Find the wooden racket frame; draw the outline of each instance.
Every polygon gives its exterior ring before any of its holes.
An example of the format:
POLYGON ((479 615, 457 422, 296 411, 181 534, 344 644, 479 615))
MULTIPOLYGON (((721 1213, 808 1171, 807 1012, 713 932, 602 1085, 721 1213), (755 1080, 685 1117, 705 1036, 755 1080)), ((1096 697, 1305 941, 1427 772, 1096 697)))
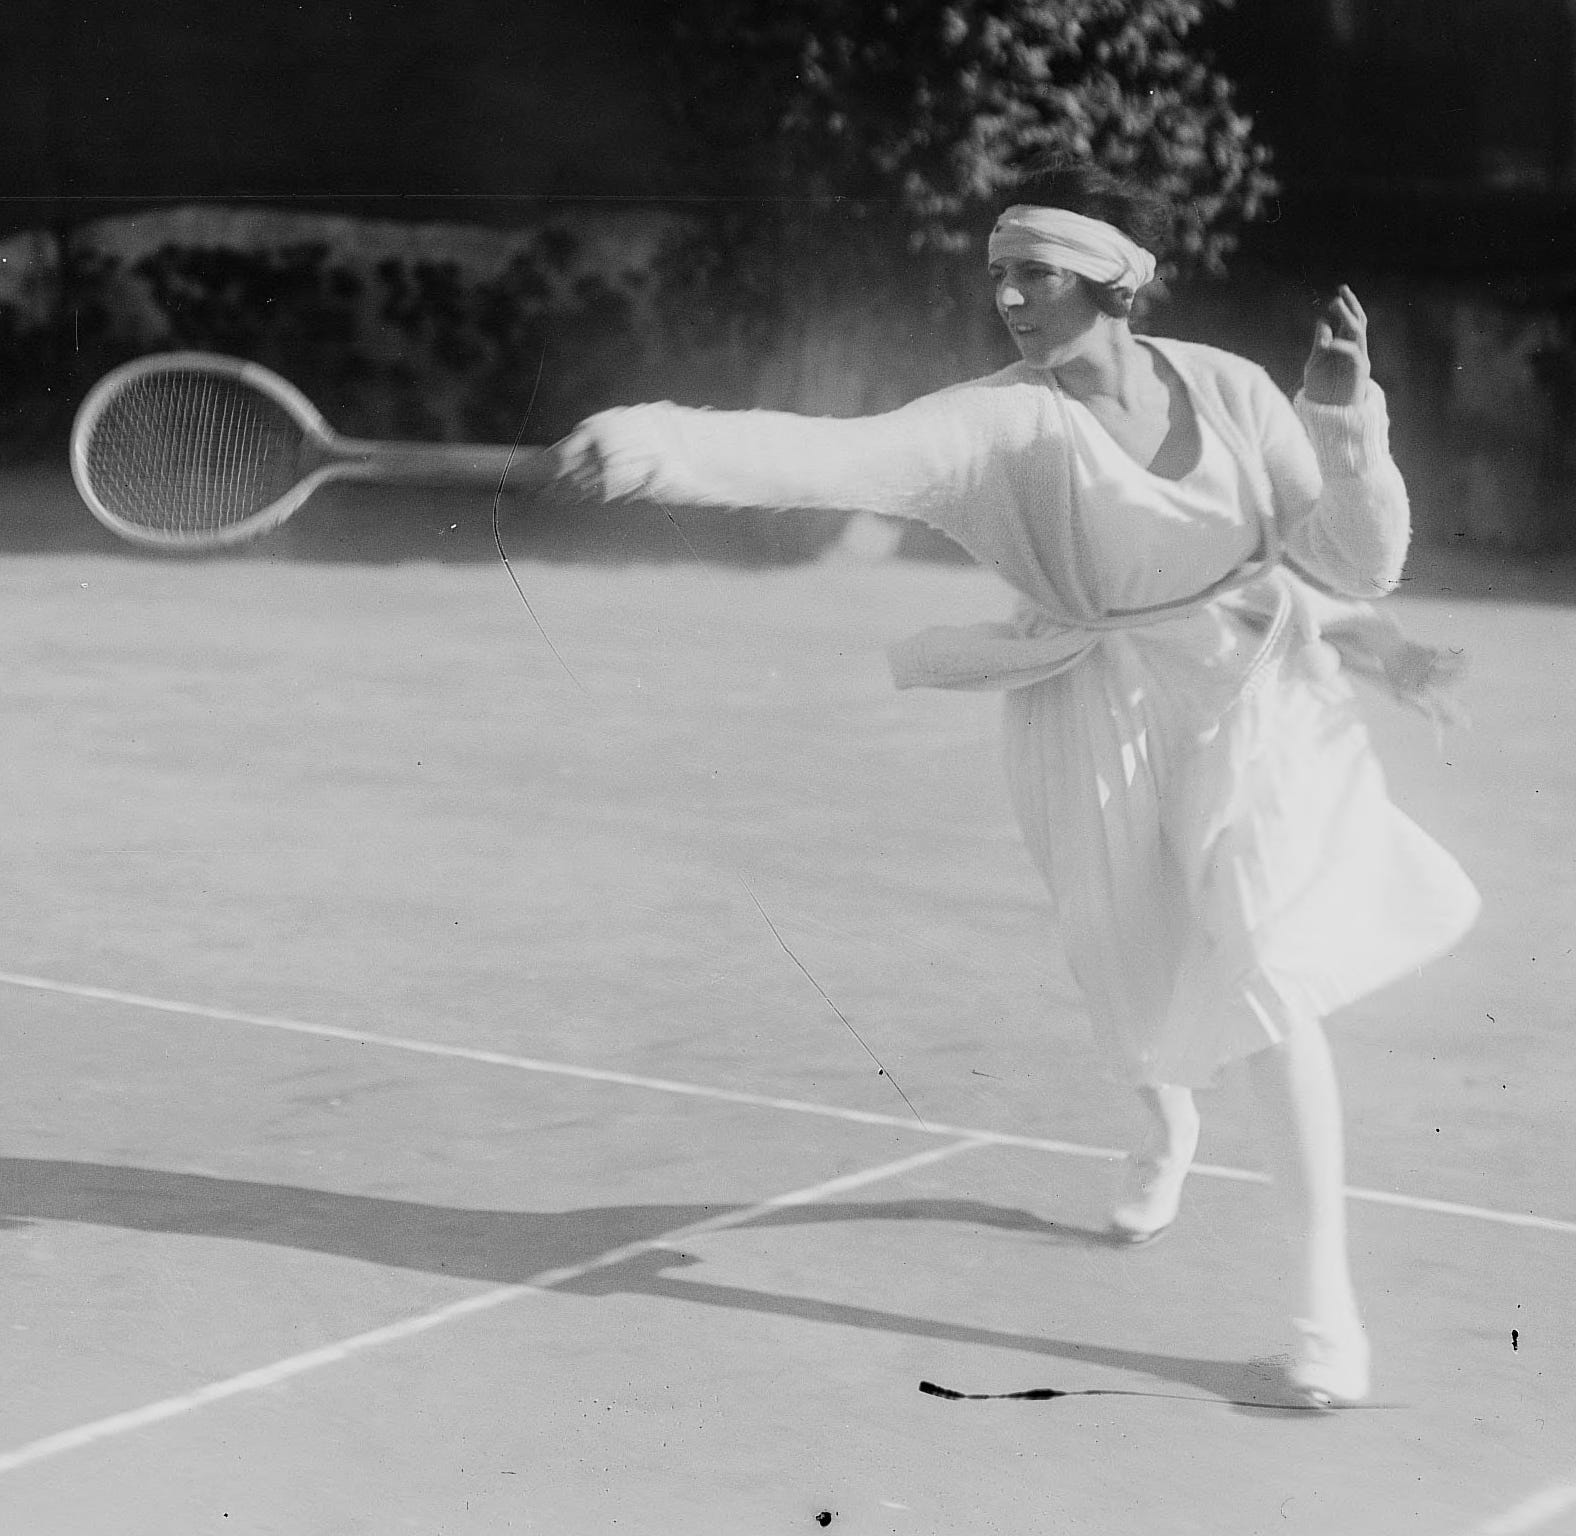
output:
POLYGON ((326 483, 341 480, 404 484, 503 486, 506 476, 514 490, 542 484, 551 476, 547 452, 540 447, 357 439, 338 435, 304 393, 275 372, 259 364, 226 355, 194 350, 152 354, 113 369, 95 384, 76 413, 70 440, 70 468, 77 490, 91 513, 118 536, 143 546, 197 552, 241 544, 277 528, 326 483), (121 517, 105 505, 94 490, 87 468, 87 444, 102 414, 129 385, 158 374, 195 371, 242 382, 276 402, 303 430, 306 472, 282 497, 226 528, 198 532, 152 528, 121 517))

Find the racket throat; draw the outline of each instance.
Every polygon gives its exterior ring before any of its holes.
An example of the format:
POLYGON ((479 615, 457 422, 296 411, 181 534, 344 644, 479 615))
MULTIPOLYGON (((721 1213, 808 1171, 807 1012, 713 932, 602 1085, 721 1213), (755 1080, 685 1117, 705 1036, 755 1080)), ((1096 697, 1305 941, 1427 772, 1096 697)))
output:
POLYGON ((419 484, 446 484, 465 483, 499 486, 507 471, 509 487, 515 489, 544 483, 546 477, 540 455, 528 449, 517 449, 504 445, 456 443, 388 443, 351 439, 336 439, 319 447, 324 465, 334 478, 419 484))

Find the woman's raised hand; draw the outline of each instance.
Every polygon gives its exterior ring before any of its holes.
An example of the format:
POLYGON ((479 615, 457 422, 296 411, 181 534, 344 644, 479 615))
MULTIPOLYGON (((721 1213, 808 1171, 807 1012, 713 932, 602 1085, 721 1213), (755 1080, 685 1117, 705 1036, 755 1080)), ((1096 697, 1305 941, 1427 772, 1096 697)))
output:
POLYGON ((1304 395, 1314 403, 1343 406, 1360 404, 1366 396, 1371 370, 1367 339, 1367 317, 1350 286, 1342 285, 1317 323, 1313 345, 1304 370, 1304 395))

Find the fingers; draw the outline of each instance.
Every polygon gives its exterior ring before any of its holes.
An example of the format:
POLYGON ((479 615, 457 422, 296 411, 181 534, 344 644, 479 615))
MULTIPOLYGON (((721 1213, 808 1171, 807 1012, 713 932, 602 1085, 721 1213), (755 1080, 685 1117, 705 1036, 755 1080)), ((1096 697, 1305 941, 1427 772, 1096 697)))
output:
POLYGON ((1322 320, 1316 325, 1315 338, 1315 351, 1333 353, 1355 360, 1367 356, 1365 336, 1360 332, 1355 338, 1338 337, 1328 321, 1322 320))
POLYGON ((1368 319, 1365 311, 1351 288, 1343 283, 1326 308, 1326 324, 1338 325, 1343 336, 1356 340, 1366 338, 1368 319))
POLYGON ((1359 361, 1367 357, 1368 316, 1350 285, 1342 284, 1328 304, 1316 325, 1314 342, 1316 350, 1336 354, 1359 361))
POLYGON ((1304 372, 1304 387, 1309 399, 1317 403, 1349 405, 1359 402, 1365 395, 1371 367, 1368 348, 1368 316, 1350 286, 1342 284, 1323 309, 1316 322, 1312 347, 1304 372))
POLYGON ((604 468, 601 451, 594 432, 583 423, 568 435, 551 446, 548 451, 554 481, 563 489, 580 498, 597 499, 603 494, 604 468))
POLYGON ((567 472, 595 451, 594 438, 583 422, 552 445, 550 450, 560 466, 561 472, 567 472))

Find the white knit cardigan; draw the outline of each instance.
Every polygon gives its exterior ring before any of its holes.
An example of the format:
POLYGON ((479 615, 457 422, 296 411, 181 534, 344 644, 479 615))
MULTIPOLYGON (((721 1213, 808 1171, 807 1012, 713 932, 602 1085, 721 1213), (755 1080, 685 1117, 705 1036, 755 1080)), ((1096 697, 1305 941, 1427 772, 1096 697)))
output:
MULTIPOLYGON (((579 435, 601 463, 604 495, 696 505, 861 511, 920 521, 948 535, 981 564, 998 572, 1024 601, 1015 623, 929 631, 891 651, 898 686, 1017 687, 1076 664, 1107 628, 1154 621, 1174 612, 1102 613, 1090 594, 1074 521, 1065 399, 1049 374, 1018 363, 984 378, 943 389, 888 413, 842 420, 766 411, 722 412, 661 403, 611 410, 588 419, 579 435)), ((1256 563, 1221 580, 1189 606, 1223 600, 1284 628, 1288 609, 1303 643, 1331 642, 1346 663, 1440 720, 1457 713, 1439 690, 1455 668, 1444 653, 1408 642, 1390 620, 1376 616, 1367 601, 1393 591, 1400 578, 1410 535, 1408 495, 1389 451, 1386 399, 1375 383, 1355 407, 1290 401, 1260 366, 1214 347, 1145 337, 1183 379, 1195 408, 1214 426, 1238 461, 1265 540, 1256 563)))

